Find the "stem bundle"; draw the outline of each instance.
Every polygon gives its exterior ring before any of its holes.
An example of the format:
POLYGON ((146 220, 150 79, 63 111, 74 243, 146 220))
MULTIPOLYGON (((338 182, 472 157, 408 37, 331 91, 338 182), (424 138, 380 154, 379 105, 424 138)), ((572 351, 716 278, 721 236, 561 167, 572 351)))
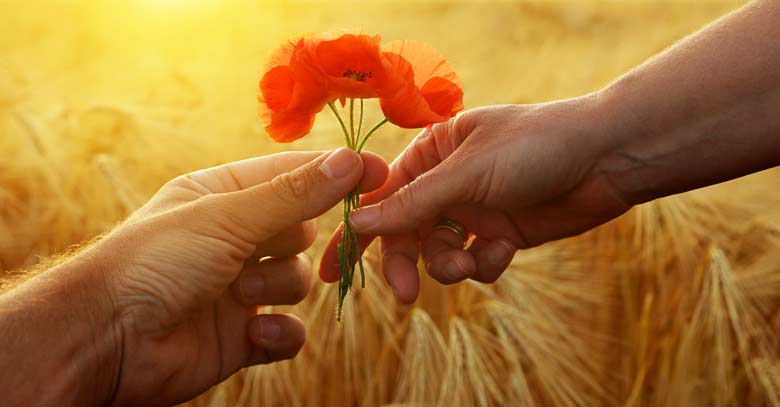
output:
MULTIPOLYGON (((338 246, 338 257, 340 272, 337 319, 341 322, 343 303, 352 286, 356 267, 359 268, 361 279, 361 286, 365 288, 365 276, 362 258, 362 249, 359 237, 349 226, 349 214, 360 207, 360 187, 359 185, 344 198, 343 209, 343 228, 342 239, 338 246)), ((368 139, 374 132, 387 122, 386 117, 372 128, 361 138, 364 107, 363 99, 359 99, 359 115, 357 131, 355 127, 354 117, 355 109, 355 99, 349 99, 349 129, 345 123, 332 100, 328 105, 338 120, 344 134, 346 146, 360 154, 368 139)))

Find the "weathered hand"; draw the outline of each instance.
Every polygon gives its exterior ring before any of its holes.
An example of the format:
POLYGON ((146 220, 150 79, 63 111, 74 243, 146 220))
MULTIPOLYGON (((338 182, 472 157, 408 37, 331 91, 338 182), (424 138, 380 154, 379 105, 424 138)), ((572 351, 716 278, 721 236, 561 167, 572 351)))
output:
POLYGON ((302 322, 292 315, 256 315, 257 305, 296 304, 307 294, 310 284, 311 263, 301 252, 311 244, 316 234, 316 225, 311 220, 337 203, 362 179, 362 189, 371 190, 382 184, 387 174, 386 164, 376 155, 363 154, 363 160, 354 152, 342 149, 332 153, 295 152, 250 159, 184 175, 168 183, 142 208, 98 244, 91 253, 105 264, 104 276, 111 293, 113 312, 119 319, 121 361, 113 402, 119 404, 170 404, 190 399, 244 367, 291 358, 296 355, 304 342, 305 332, 302 322))
MULTIPOLYGON (((428 273, 441 283, 450 284, 469 278, 483 282, 494 282, 510 263, 515 251, 583 232, 625 212, 630 206, 600 173, 601 158, 610 151, 610 133, 600 125, 589 96, 555 103, 525 106, 513 105, 492 106, 471 110, 422 132, 392 164, 388 183, 363 197, 365 207, 351 214, 350 222, 355 231, 365 235, 362 247, 366 247, 375 236, 381 236, 382 271, 400 301, 408 303, 415 301, 419 288, 417 262, 420 250, 428 273), (454 219, 477 237, 466 251, 462 237, 448 229, 434 229, 433 225, 443 217, 454 219)), ((337 281, 339 272, 335 247, 341 232, 337 230, 322 260, 319 277, 328 282, 337 281)))

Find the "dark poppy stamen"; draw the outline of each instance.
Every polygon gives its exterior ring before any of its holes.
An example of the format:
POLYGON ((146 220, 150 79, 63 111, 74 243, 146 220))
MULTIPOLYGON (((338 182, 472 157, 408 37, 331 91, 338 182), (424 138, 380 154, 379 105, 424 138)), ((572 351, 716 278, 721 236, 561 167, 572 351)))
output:
POLYGON ((347 78, 361 82, 365 82, 369 78, 373 76, 372 72, 354 71, 351 69, 347 69, 342 76, 347 78))

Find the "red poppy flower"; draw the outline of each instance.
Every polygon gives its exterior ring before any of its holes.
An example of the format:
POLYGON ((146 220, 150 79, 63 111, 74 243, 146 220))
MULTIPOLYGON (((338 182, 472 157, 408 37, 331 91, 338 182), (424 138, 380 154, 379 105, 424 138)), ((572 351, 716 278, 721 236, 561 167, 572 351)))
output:
POLYGON ((444 57, 433 48, 423 43, 408 40, 391 42, 381 47, 388 65, 387 70, 395 76, 394 80, 402 83, 400 90, 391 96, 380 100, 382 109, 387 119, 398 126, 406 128, 418 128, 449 119, 463 108, 463 93, 459 78, 444 57))
POLYGON ((389 82, 390 77, 386 71, 387 65, 382 54, 380 44, 381 39, 379 35, 370 36, 357 31, 340 31, 325 33, 310 37, 305 39, 301 52, 297 59, 299 63, 310 67, 318 71, 326 81, 329 95, 332 99, 361 98, 375 98, 386 93, 391 89, 393 84, 389 82))
POLYGON ((403 128, 418 128, 446 120, 463 108, 461 83, 454 71, 441 54, 428 45, 414 41, 396 41, 380 46, 380 37, 368 35, 358 31, 338 31, 313 35, 287 41, 271 54, 258 88, 258 112, 268 134, 278 142, 291 142, 310 132, 316 114, 329 102, 338 99, 344 103, 346 98, 379 98, 383 112, 389 121, 403 128))
POLYGON ((277 142, 290 142, 306 135, 311 129, 316 115, 327 103, 327 88, 317 76, 315 72, 296 63, 295 57, 303 45, 303 39, 287 41, 270 54, 265 71, 259 83, 257 98, 258 102, 258 113, 265 127, 266 132, 277 142))

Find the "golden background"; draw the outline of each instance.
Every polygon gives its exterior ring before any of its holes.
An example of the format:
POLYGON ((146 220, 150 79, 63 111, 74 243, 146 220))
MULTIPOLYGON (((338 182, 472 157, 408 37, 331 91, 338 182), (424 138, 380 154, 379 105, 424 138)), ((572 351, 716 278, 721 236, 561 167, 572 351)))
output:
MULTIPOLYGON (((508 1, 443 2, 143 0, 129 1, 0 1, 0 270, 20 269, 110 229, 172 177, 201 167, 286 150, 330 149, 341 145, 342 137, 334 119, 323 113, 310 135, 292 144, 274 144, 264 133, 255 115, 256 82, 266 53, 287 36, 353 26, 382 34, 384 39, 417 39, 431 44, 446 56, 463 80, 466 108, 495 103, 533 103, 574 96, 598 89, 627 70, 743 3, 739 1, 508 1)), ((309 325, 308 343, 297 360, 243 371, 193 403, 203 405, 500 405, 753 405, 780 402, 780 363, 775 352, 780 285, 780 197, 775 170, 720 186, 643 205, 595 232, 517 254, 511 270, 494 285, 463 284, 444 288, 426 280, 420 300, 412 308, 396 305, 381 278, 372 272, 365 292, 358 290, 347 301, 347 319, 340 328, 334 322, 335 291, 318 283, 307 301, 295 309, 309 325)), ((416 133, 385 126, 367 147, 391 160, 416 133)), ((333 212, 321 221, 321 238, 310 253, 315 257, 338 218, 333 212)), ((376 105, 369 103, 368 124, 378 119, 376 105)))

